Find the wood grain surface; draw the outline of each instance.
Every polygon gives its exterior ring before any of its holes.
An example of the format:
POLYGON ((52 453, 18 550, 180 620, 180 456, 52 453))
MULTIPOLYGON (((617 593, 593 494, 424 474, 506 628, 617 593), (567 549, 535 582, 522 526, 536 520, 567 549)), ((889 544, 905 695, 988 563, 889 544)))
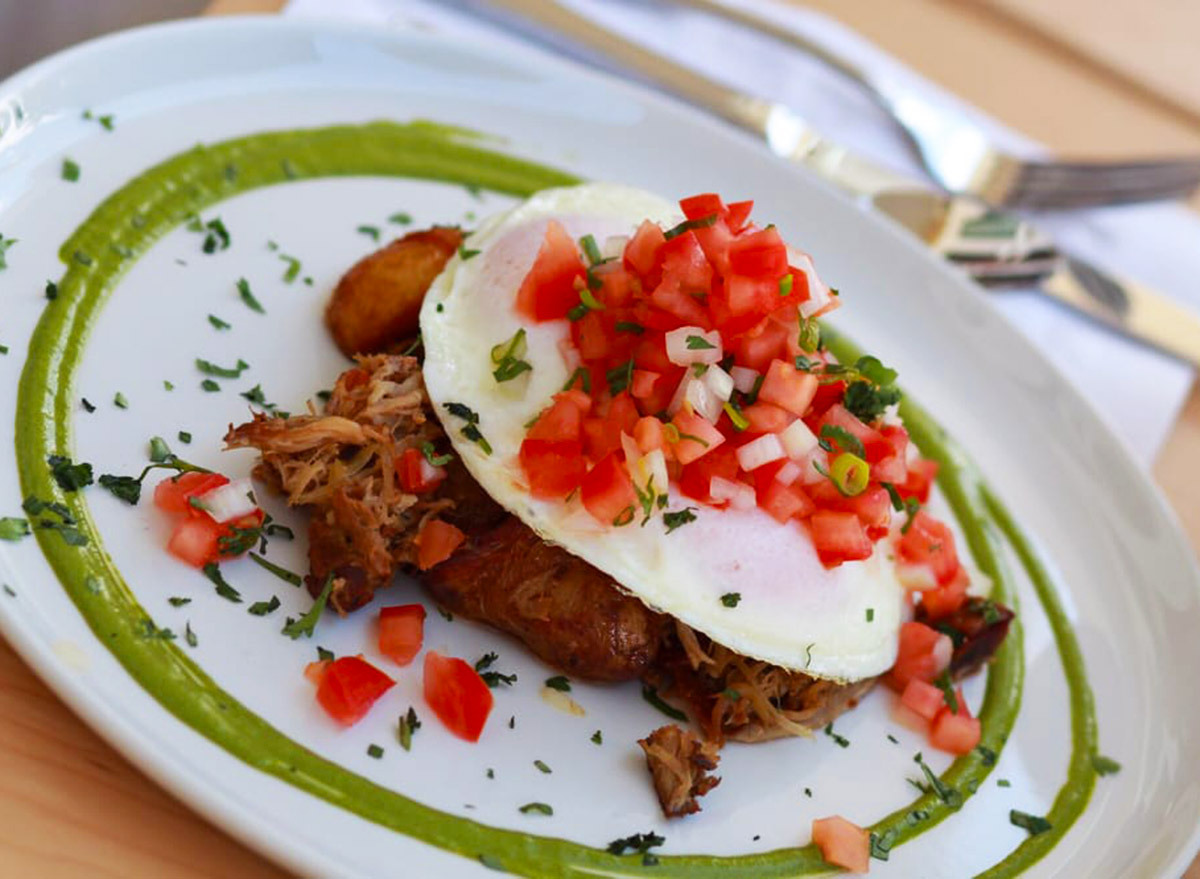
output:
MULTIPOLYGON (((1029 0, 854 0, 815 0, 806 4, 843 21, 924 74, 1015 127, 1063 151, 1116 155, 1127 152, 1200 151, 1200 128, 1192 111, 1200 106, 1200 53, 1191 48, 1200 12, 1179 0, 1111 0, 1104 4, 1079 0, 1042 4, 1029 0), (1157 30, 1159 23, 1188 15, 1192 27, 1157 30), (1171 87, 1171 80, 1187 81, 1188 93, 1171 87), (1035 12, 1052 9, 1062 20, 1035 12)), ((39 681, 6 644, 0 641, 0 877, 149 877, 173 879, 282 877, 287 874, 212 826, 162 790, 89 730, 39 681)), ((1194 390, 1153 472, 1180 516, 1194 547, 1200 548, 1200 395, 1194 390)), ((277 11, 283 0, 216 0, 209 14, 277 11)), ((1200 861, 1187 872, 1186 879, 1200 879, 1200 861)))

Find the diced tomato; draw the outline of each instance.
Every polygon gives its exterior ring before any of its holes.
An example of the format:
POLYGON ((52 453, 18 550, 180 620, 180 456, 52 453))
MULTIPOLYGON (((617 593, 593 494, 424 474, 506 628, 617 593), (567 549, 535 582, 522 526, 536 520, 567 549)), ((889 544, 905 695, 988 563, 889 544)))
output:
POLYGON ((229 482, 228 478, 218 473, 186 472, 160 481, 155 488, 154 497, 154 504, 165 512, 178 514, 183 513, 195 514, 199 512, 189 504, 191 498, 202 496, 208 492, 229 482))
POLYGON ((865 459, 870 463, 874 463, 894 452, 891 443, 878 431, 863 423, 840 403, 836 403, 827 409, 820 419, 815 432, 819 435, 822 427, 829 425, 845 430, 859 440, 864 447, 865 459))
POLYGON ((602 415, 584 419, 583 424, 584 453, 594 461, 622 448, 621 443, 621 433, 632 434, 640 415, 635 402, 627 392, 622 392, 608 402, 602 415))
POLYGON ((646 220, 641 225, 627 244, 623 256, 624 264, 642 276, 647 276, 655 270, 659 261, 659 251, 666 242, 663 230, 653 222, 646 220))
POLYGON ((901 696, 901 702, 907 707, 926 720, 932 721, 944 706, 944 695, 941 689, 927 682, 915 678, 909 680, 905 687, 901 696))
POLYGON ((223 533, 223 527, 207 516, 187 516, 178 521, 167 545, 167 550, 181 560, 188 564, 198 568, 217 561, 220 557, 218 542, 223 533))
POLYGON ((638 420, 634 428, 633 437, 641 453, 646 454, 657 449, 666 449, 666 445, 664 433, 663 424, 656 416, 644 416, 638 420))
POLYGON ((316 694, 317 700, 333 719, 344 726, 350 726, 362 719, 378 699, 394 685, 394 681, 381 671, 360 657, 352 656, 339 658, 329 662, 316 694))
POLYGON ((578 487, 586 471, 586 462, 583 457, 583 444, 574 440, 550 440, 526 438, 520 446, 519 460, 533 496, 542 499, 563 499, 578 487))
POLYGON ((423 628, 427 610, 421 605, 415 604, 381 607, 379 619, 379 650, 399 665, 408 665, 420 650, 423 642, 423 628))
POLYGON ((809 413, 809 418, 814 424, 833 404, 843 399, 846 388, 846 382, 832 382, 825 384, 820 384, 812 402, 809 413))
POLYGON ((770 364, 758 396, 758 400, 777 405, 797 416, 803 416, 814 398, 819 385, 817 377, 810 373, 798 371, 793 365, 780 360, 773 360, 770 364))
POLYGON ((637 499, 632 481, 625 466, 616 453, 610 453, 598 462, 584 477, 581 484, 580 498, 583 505, 594 518, 606 525, 613 525, 623 520, 636 503, 637 499))
POLYGON ((583 317, 571 324, 572 337, 581 357, 586 361, 592 361, 601 359, 608 353, 610 342, 610 335, 606 327, 605 316, 603 312, 597 311, 588 311, 583 317))
POLYGON ((680 440, 673 445, 673 451, 676 458, 680 463, 685 465, 706 455, 725 442, 725 436, 712 424, 700 416, 681 410, 673 417, 672 422, 680 436, 680 440))
POLYGON ((777 279, 739 275, 733 275, 726 278, 724 285, 725 301, 732 317, 750 314, 758 318, 769 312, 779 299, 779 285, 777 279))
POLYGON ((639 342, 634 352, 635 368, 655 372, 665 375, 678 368, 670 360, 666 352, 665 341, 665 333, 646 333, 639 342))
POLYGON ((727 207, 725 217, 726 223, 731 232, 736 233, 741 232, 751 214, 754 202, 750 200, 731 203, 727 207))
POLYGON ((775 405, 768 403, 755 403, 743 408, 742 414, 749 424, 745 431, 750 434, 763 433, 778 433, 782 431, 790 424, 794 417, 787 411, 775 405))
POLYGON ((902 561, 917 564, 927 564, 931 566, 940 584, 945 585, 955 577, 959 567, 953 534, 947 526, 923 511, 918 511, 906 533, 901 536, 897 544, 897 553, 902 561))
POLYGON ((907 467, 907 477, 904 483, 896 486, 899 494, 905 498, 913 497, 923 504, 928 501, 931 488, 939 469, 939 463, 932 460, 918 459, 907 467))
POLYGON ((431 464, 420 450, 413 448, 407 448, 396 463, 396 470, 402 487, 407 493, 418 494, 430 491, 438 486, 447 476, 446 470, 442 467, 431 464))
POLYGON ((576 391, 567 391, 555 395, 553 404, 542 412, 525 436, 529 439, 544 440, 579 440, 583 415, 592 407, 591 399, 586 394, 576 391))
POLYGON ((822 858, 828 863, 852 872, 863 873, 869 871, 870 841, 870 832, 838 815, 814 820, 812 824, 812 840, 820 851, 822 858))
POLYGON ((662 378, 661 374, 651 371, 634 369, 630 389, 631 395, 637 399, 645 399, 653 396, 656 385, 662 378))
POLYGON ((875 541, 888 534, 891 519, 892 508, 889 493, 881 485, 872 485, 854 497, 841 499, 838 508, 854 513, 866 528, 868 537, 875 541))
POLYGON ((777 230, 769 228, 739 236, 729 248, 730 271, 734 274, 759 279, 764 279, 775 284, 775 292, 778 296, 778 281, 788 270, 788 261, 786 247, 777 230))
POLYGON ((895 691, 902 693, 910 680, 917 679, 931 684, 949 664, 954 649, 950 637, 920 622, 910 621, 902 623, 899 635, 899 647, 896 661, 883 680, 895 691))
POLYGON ((690 230, 667 241, 660 250, 662 265, 663 282, 671 282, 682 292, 690 294, 698 293, 707 294, 712 284, 713 270, 694 233, 690 230))
POLYGON ((773 359, 782 358, 786 353, 788 330, 774 321, 762 321, 760 325, 738 337, 733 347, 736 355, 738 364, 761 372, 765 371, 773 359))
MULTIPOLYGON (((929 736, 931 744, 938 749, 957 755, 964 755, 969 753, 978 745, 981 738, 981 722, 976 718, 971 717, 965 710, 957 714, 951 711, 946 705, 935 718, 929 736)), ((960 705, 966 707, 960 691, 957 697, 960 705)))
POLYGON ((427 570, 450 557, 466 537, 464 533, 456 527, 437 519, 432 519, 427 522, 415 538, 418 550, 417 565, 420 570, 427 570))
POLYGON ((555 219, 548 223, 543 241, 533 264, 518 292, 516 306, 520 313, 536 322, 565 318, 568 312, 579 303, 579 294, 576 282, 584 279, 585 271, 576 242, 555 219))
POLYGON ((869 559, 873 551, 873 546, 857 516, 852 513, 827 510, 816 510, 809 520, 813 539, 813 543, 819 558, 826 567, 835 567, 846 561, 869 559))
POLYGON ((423 689, 425 700, 435 714, 451 733, 470 742, 478 741, 493 706, 493 697, 489 688, 472 666, 461 659, 443 656, 431 650, 425 656, 423 689))
POLYGON ((679 206, 686 219, 694 221, 714 217, 723 217, 726 213, 726 208, 720 196, 715 193, 704 193, 679 200, 679 206))
POLYGON ((723 446, 714 451, 690 462, 682 468, 678 481, 680 491, 685 495, 703 503, 712 504, 713 500, 710 494, 711 481, 714 476, 733 481, 739 472, 739 466, 736 456, 736 449, 730 446, 723 446))
POLYGON ((786 486, 772 477, 768 480, 764 480, 765 484, 757 488, 756 493, 758 505, 779 522, 783 523, 795 518, 802 518, 809 515, 816 509, 812 501, 799 486, 786 486))
POLYGON ((599 280, 601 284, 600 290, 595 292, 596 297, 609 308, 615 308, 624 306, 630 303, 635 293, 635 284, 634 279, 624 266, 616 262, 611 262, 595 266, 592 271, 593 276, 599 280))
POLYGON ((969 584, 969 576, 964 568, 960 565, 952 579, 947 583, 934 590, 927 591, 922 593, 921 604, 931 620, 939 620, 951 615, 963 605, 967 598, 967 588, 969 584))
POLYGON ((317 660, 306 665, 304 671, 305 676, 310 682, 319 687, 323 681, 331 664, 332 660, 317 660))
POLYGON ((664 274, 663 281, 654 288, 650 298, 654 305, 672 315, 684 324, 699 326, 707 329, 711 323, 709 314, 695 296, 681 289, 679 279, 675 277, 669 277, 664 274))

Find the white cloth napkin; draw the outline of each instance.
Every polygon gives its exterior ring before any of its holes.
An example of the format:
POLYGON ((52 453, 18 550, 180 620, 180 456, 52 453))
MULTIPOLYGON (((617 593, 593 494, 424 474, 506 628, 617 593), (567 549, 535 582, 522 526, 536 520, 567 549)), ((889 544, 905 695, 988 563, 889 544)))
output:
MULTIPOLYGON (((562 0, 566 4, 630 38, 742 90, 787 103, 829 137, 919 179, 921 171, 886 117, 854 86, 791 47, 666 0, 562 0)), ((1194 377, 1192 368, 1098 327, 1032 291, 993 293, 996 304, 1087 397, 1140 461, 1149 466, 1172 427, 1194 377)), ((1200 312, 1200 217, 1181 205, 1167 204, 1088 210, 1038 216, 1037 223, 1078 255, 1104 268, 1134 277, 1200 312)), ((762 0, 722 0, 732 6, 752 7, 838 52, 872 73, 905 82, 930 97, 969 113, 997 144, 1032 155, 1042 148, 927 81, 844 26, 815 12, 762 0)), ((527 44, 453 5, 419 0, 291 0, 285 14, 391 24, 512 46, 514 51, 532 51, 527 44)))

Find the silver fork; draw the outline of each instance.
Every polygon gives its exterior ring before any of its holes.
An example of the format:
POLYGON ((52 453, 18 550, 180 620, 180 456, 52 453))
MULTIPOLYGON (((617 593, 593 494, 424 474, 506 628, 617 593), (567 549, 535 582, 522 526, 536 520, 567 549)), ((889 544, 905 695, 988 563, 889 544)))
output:
POLYGON ((968 119, 893 82, 877 78, 818 43, 757 13, 728 6, 718 0, 675 0, 755 30, 793 46, 814 57, 860 86, 894 121, 933 180, 948 191, 973 195, 992 205, 1007 208, 1066 208, 1140 202, 1187 197, 1200 185, 1200 157, 1177 157, 1128 161, 1058 161, 1021 158, 994 147, 980 129, 968 119))

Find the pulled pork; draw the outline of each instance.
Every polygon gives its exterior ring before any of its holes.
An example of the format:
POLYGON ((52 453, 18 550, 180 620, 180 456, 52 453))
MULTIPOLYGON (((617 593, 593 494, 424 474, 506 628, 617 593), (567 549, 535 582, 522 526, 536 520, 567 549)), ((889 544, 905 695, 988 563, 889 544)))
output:
POLYGON ((719 784, 720 778, 707 774, 717 767, 719 760, 719 743, 702 740, 693 733, 671 724, 657 729, 638 743, 644 752, 657 796, 666 817, 681 817, 701 810, 697 800, 719 784))

